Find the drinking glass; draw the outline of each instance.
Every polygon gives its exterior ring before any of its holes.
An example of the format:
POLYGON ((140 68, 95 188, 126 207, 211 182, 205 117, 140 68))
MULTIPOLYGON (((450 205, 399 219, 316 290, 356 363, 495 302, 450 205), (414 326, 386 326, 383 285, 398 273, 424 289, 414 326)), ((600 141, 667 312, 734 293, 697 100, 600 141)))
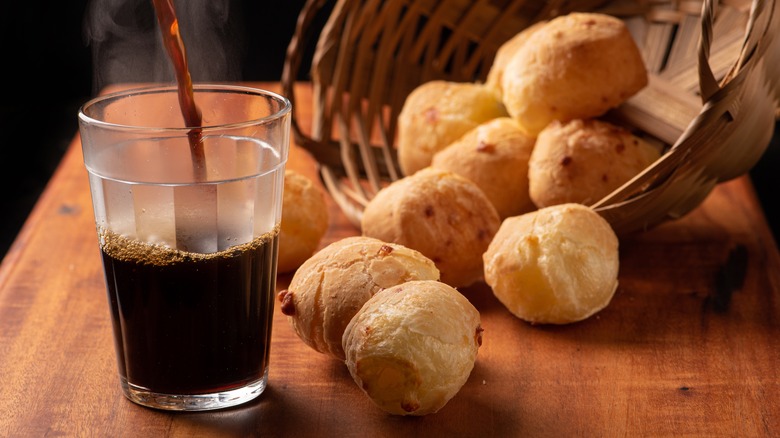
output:
POLYGON ((88 174, 99 245, 105 276, 121 388, 129 399, 144 406, 169 410, 203 410, 223 408, 247 402, 263 392, 267 383, 284 174, 289 145, 291 103, 286 98, 267 91, 234 85, 195 85, 194 101, 202 113, 202 127, 185 127, 175 85, 133 89, 98 97, 85 104, 79 111, 79 127, 85 164, 88 174))

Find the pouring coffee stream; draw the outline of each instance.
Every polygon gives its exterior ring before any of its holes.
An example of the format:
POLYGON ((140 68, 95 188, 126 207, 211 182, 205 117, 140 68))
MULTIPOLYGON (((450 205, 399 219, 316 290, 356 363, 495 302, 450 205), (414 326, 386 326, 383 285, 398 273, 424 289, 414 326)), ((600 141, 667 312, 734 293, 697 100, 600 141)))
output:
POLYGON ((197 181, 206 180, 205 154, 203 149, 202 134, 202 115, 195 102, 192 81, 188 66, 185 47, 179 29, 178 21, 172 0, 152 0, 162 35, 162 40, 174 68, 178 89, 178 95, 179 103, 186 127, 193 128, 188 133, 194 172, 197 181))
POLYGON ((126 398, 140 405, 168 411, 201 411, 226 408, 251 401, 267 388, 285 166, 288 157, 291 102, 275 93, 234 84, 193 84, 172 0, 152 0, 167 53, 175 69, 178 86, 130 88, 99 96, 84 104, 79 111, 80 140, 89 183, 114 337, 119 383, 126 398))

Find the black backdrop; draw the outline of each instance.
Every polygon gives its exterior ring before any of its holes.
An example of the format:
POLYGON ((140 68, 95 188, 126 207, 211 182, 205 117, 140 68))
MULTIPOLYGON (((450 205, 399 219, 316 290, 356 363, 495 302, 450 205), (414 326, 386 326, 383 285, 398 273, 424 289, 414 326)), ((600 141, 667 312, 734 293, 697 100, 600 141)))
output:
MULTIPOLYGON (((154 17, 137 10, 144 7, 151 11, 151 2, 147 0, 39 0, 4 2, 0 17, 0 69, 4 72, 0 97, 0 156, 0 214, 0 258, 5 254, 77 130, 77 113, 79 106, 93 96, 99 86, 93 72, 93 50, 95 46, 85 29, 89 8, 117 10, 121 4, 131 4, 129 8, 117 12, 117 20, 132 17, 154 17)), ((294 30, 297 16, 305 0, 224 0, 230 8, 231 43, 240 49, 233 57, 239 68, 231 79, 258 80, 276 80, 280 78, 286 49, 294 30)), ((216 0, 185 0, 189 2, 220 3, 216 0)), ((186 45, 185 23, 181 23, 186 45)), ((140 24, 157 23, 138 19, 140 24)))
MULTIPOLYGON (((99 85, 93 74, 93 45, 84 30, 90 0, 39 0, 5 2, 0 17, 0 53, 3 77, 0 99, 0 161, 2 168, 0 172, 0 257, 5 253, 44 187, 77 129, 76 113, 80 105, 94 95, 99 85)), ((280 77, 286 49, 294 30, 296 18, 305 0, 223 0, 231 10, 229 46, 239 48, 232 58, 240 68, 233 78, 248 80, 276 80, 280 77)), ((777 175, 780 171, 780 135, 776 135, 773 144, 751 174, 776 235, 780 226, 780 212, 772 191, 779 188, 777 175)), ((150 7, 148 0, 91 0, 97 11, 120 8, 117 20, 144 15, 137 10, 150 7)), ((221 3, 216 0, 185 0, 192 2, 221 3)), ((140 19, 140 24, 150 25, 148 10, 145 22, 140 19)), ((186 27, 182 22, 182 33, 187 43, 186 27)))

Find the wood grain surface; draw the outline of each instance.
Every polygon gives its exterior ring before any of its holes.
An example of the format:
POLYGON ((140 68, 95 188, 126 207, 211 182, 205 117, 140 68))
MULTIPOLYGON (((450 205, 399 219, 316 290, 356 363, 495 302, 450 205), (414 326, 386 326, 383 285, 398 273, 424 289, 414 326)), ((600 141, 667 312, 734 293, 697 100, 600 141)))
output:
MULTIPOLYGON (((485 338, 470 379, 459 393, 439 412, 422 418, 391 416, 376 408, 352 380, 343 364, 310 350, 298 339, 277 307, 275 314, 268 390, 256 400, 240 407, 204 413, 167 413, 137 406, 123 397, 117 375, 108 308, 85 169, 77 136, 0 268, 0 437, 82 436, 296 436, 340 437, 443 436, 494 437, 533 436, 779 436, 780 424, 780 257, 748 178, 744 177, 719 185, 702 206, 684 218, 621 241, 620 286, 610 306, 584 322, 563 326, 532 326, 512 316, 483 284, 461 290, 480 311, 485 338)), ((322 246, 358 232, 331 201, 331 226, 322 246)), ((294 145, 288 166, 316 179, 316 165, 305 152, 294 145)), ((296 92, 300 120, 305 121, 311 98, 309 86, 303 83, 296 92)), ((289 283, 290 275, 278 277, 280 290, 289 283)), ((278 91, 277 84, 258 84, 278 91)))

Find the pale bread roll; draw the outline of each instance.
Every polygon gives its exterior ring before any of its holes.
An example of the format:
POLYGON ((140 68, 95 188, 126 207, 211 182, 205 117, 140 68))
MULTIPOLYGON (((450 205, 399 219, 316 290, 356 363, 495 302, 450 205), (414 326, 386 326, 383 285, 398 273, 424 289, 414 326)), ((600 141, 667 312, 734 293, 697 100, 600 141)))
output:
POLYGON ((482 278, 482 254, 488 246, 500 223, 498 213, 482 191, 472 182, 452 172, 431 168, 427 168, 396 181, 378 192, 365 208, 361 221, 362 234, 385 241, 397 243, 419 251, 435 263, 441 274, 441 280, 454 287, 466 287, 482 278))
POLYGON ((352 318, 368 299, 380 290, 413 280, 439 280, 439 273, 433 262, 418 252, 396 244, 383 242, 369 237, 356 236, 337 241, 325 247, 308 260, 296 271, 287 290, 279 293, 280 306, 297 335, 309 346, 315 350, 340 360, 345 358, 341 340, 345 328, 352 318))
POLYGON ((484 256, 485 280, 495 295, 509 311, 519 318, 532 323, 555 324, 566 324, 583 320, 606 307, 611 300, 617 288, 619 267, 618 238, 608 223, 593 210, 580 204, 561 204, 505 220, 484 256))
POLYGON ((347 366, 354 380, 376 405, 387 412, 399 415, 424 415, 437 412, 453 398, 466 382, 473 368, 482 338, 479 312, 461 293, 444 283, 433 281, 414 281, 383 290, 372 297, 355 316, 345 330, 343 342, 347 366))
POLYGON ((503 95, 502 86, 502 77, 507 64, 512 58, 517 50, 527 41, 531 34, 543 27, 546 21, 542 21, 533 24, 519 32, 513 37, 501 45, 497 51, 487 76, 485 83, 486 86, 493 89, 500 97, 503 95))
POLYGON ((502 77, 503 101, 510 115, 517 120, 526 132, 534 136, 554 120, 566 121, 578 118, 594 118, 617 106, 642 89, 648 82, 647 71, 637 45, 623 22, 612 16, 594 13, 573 13, 552 19, 540 29, 532 33, 507 64, 502 77))
POLYGON ((412 91, 406 99, 398 117, 397 153, 400 167, 404 175, 409 175, 429 165, 434 154, 445 147, 476 126, 490 119, 508 115, 498 95, 491 89, 479 84, 442 81, 431 81, 420 85, 412 91))
POLYGON ((589 205, 601 199, 628 181, 660 157, 660 150, 622 128, 609 123, 596 120, 578 120, 565 123, 555 121, 540 133, 530 158, 528 171, 530 196, 536 206, 540 208, 552 205, 574 202, 589 205))
POLYGON ((285 171, 284 182, 282 216, 280 227, 278 257, 278 273, 287 273, 295 270, 316 251, 322 239, 328 228, 329 220, 328 210, 323 193, 308 177, 295 171, 289 169, 285 171))
POLYGON ((474 182, 485 194, 494 206, 502 219, 537 209, 529 196, 528 164, 536 139, 525 134, 514 120, 506 116, 486 122, 472 130, 451 145, 434 156, 431 167, 452 171, 474 182))

